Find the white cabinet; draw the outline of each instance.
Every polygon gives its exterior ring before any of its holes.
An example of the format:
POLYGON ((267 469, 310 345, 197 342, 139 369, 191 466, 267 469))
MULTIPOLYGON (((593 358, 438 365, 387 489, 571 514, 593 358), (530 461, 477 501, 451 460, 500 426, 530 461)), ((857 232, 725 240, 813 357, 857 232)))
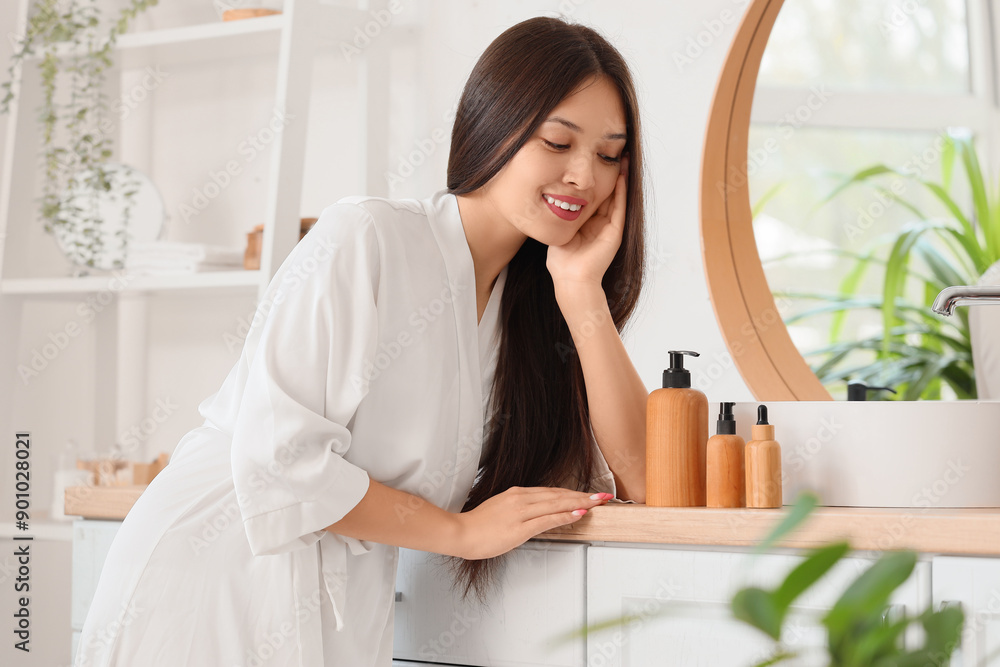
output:
MULTIPOLYGON (((761 632, 732 618, 729 603, 736 590, 745 586, 774 587, 803 557, 795 555, 763 554, 753 559, 749 553, 683 550, 637 545, 633 547, 591 547, 588 552, 587 623, 591 624, 627 615, 636 617, 629 624, 589 634, 588 643, 588 666, 636 667, 662 664, 711 667, 749 665, 767 656, 772 643, 761 632)), ((817 620, 829 608, 846 586, 875 561, 861 558, 846 558, 794 604, 782 639, 790 650, 806 651, 825 644, 825 631, 817 620)), ((904 605, 911 614, 928 606, 930 597, 930 563, 919 562, 911 578, 897 590, 892 603, 904 605)), ((814 654, 795 664, 820 665, 827 664, 814 654)))
POLYGON ((465 603, 451 590, 452 574, 440 558, 425 552, 401 549, 397 577, 397 600, 395 610, 394 657, 398 660, 499 667, 556 666, 585 666, 585 642, 582 636, 562 643, 557 642, 560 635, 583 628, 585 623, 586 545, 531 541, 511 552, 500 593, 484 608, 471 599, 465 603))
POLYGON ((951 667, 974 667, 1000 662, 1000 559, 969 557, 935 557, 932 564, 933 590, 933 603, 936 609, 948 604, 960 604, 965 616, 965 625, 959 650, 952 656, 951 667), (986 663, 988 656, 992 660, 986 663))
POLYGON ((104 564, 114 539, 122 523, 121 521, 80 519, 73 522, 72 568, 71 625, 73 634, 72 649, 72 660, 74 661, 79 638, 97 587, 104 564))

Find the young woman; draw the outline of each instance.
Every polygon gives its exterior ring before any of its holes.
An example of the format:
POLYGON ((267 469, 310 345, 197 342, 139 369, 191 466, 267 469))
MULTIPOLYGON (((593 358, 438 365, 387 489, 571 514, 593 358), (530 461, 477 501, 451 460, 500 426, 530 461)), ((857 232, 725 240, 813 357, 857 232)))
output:
POLYGON ((350 196, 329 207, 281 265, 260 303, 240 358, 219 390, 198 407, 206 422, 185 435, 166 466, 127 515, 110 551, 78 647, 77 665, 210 666, 391 665, 394 587, 399 546, 453 556, 465 591, 486 595, 498 557, 543 531, 572 522, 612 497, 644 502, 645 389, 618 336, 636 304, 643 281, 642 158, 636 95, 621 54, 593 30, 551 18, 533 18, 506 30, 483 53, 462 94, 453 130, 447 189, 419 201, 350 196))

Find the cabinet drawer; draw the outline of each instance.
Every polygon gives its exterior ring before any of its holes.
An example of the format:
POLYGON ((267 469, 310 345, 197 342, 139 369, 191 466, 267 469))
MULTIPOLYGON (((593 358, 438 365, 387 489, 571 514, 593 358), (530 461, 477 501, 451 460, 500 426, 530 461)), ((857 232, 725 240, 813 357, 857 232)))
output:
POLYGON ((961 667, 993 664, 1000 652, 1000 559, 972 557, 936 557, 933 561, 933 601, 936 610, 943 604, 960 603, 965 616, 965 623, 960 647, 952 656, 951 667, 961 667), (992 660, 989 664, 985 662, 988 657, 992 660))
POLYGON ((82 629, 98 583, 102 569, 113 540, 121 525, 122 521, 109 521, 85 519, 78 519, 73 522, 71 629, 78 631, 82 629))
POLYGON ((400 548, 395 613, 394 655, 396 659, 479 666, 583 666, 585 662, 585 640, 581 637, 557 645, 554 641, 561 634, 582 628, 585 622, 585 589, 586 545, 531 541, 511 552, 502 584, 484 609, 471 597, 464 603, 452 589, 452 575, 439 556, 400 548))
MULTIPOLYGON (((628 624, 589 634, 588 643, 589 664, 637 667, 654 664, 682 664, 686 666, 750 665, 769 655, 772 644, 760 631, 732 618, 729 606, 733 593, 745 586, 775 587, 803 557, 795 555, 762 554, 753 559, 748 553, 605 547, 591 547, 588 552, 588 623, 592 624, 626 615, 638 617, 628 624)), ((849 583, 874 562, 873 558, 846 558, 795 602, 785 628, 784 642, 791 651, 825 646, 826 635, 817 618, 830 608, 849 583)), ((892 603, 905 605, 911 614, 928 606, 930 593, 930 563, 918 563, 912 577, 898 589, 892 603)), ((794 664, 827 664, 812 652, 814 662, 802 661, 794 664)))

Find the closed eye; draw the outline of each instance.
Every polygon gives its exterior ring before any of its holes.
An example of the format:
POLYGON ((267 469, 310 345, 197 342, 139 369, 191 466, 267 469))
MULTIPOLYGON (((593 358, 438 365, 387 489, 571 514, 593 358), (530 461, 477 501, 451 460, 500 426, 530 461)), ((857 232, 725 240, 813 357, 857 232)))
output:
MULTIPOLYGON (((544 139, 543 140, 544 143, 555 150, 564 150, 569 148, 569 145, 565 144, 557 144, 544 139)), ((606 162, 610 164, 617 164, 621 162, 621 157, 613 157, 599 154, 599 157, 606 162)))

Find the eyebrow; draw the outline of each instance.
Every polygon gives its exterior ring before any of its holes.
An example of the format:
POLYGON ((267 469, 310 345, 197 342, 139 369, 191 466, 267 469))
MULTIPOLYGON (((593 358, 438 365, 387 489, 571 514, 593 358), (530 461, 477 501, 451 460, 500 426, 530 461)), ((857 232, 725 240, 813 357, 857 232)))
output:
MULTIPOLYGON (((582 132, 582 128, 569 120, 558 116, 554 116, 547 119, 543 122, 554 122, 559 123, 576 132, 582 132)), ((606 133, 603 138, 607 140, 627 140, 627 135, 624 133, 606 133)))

